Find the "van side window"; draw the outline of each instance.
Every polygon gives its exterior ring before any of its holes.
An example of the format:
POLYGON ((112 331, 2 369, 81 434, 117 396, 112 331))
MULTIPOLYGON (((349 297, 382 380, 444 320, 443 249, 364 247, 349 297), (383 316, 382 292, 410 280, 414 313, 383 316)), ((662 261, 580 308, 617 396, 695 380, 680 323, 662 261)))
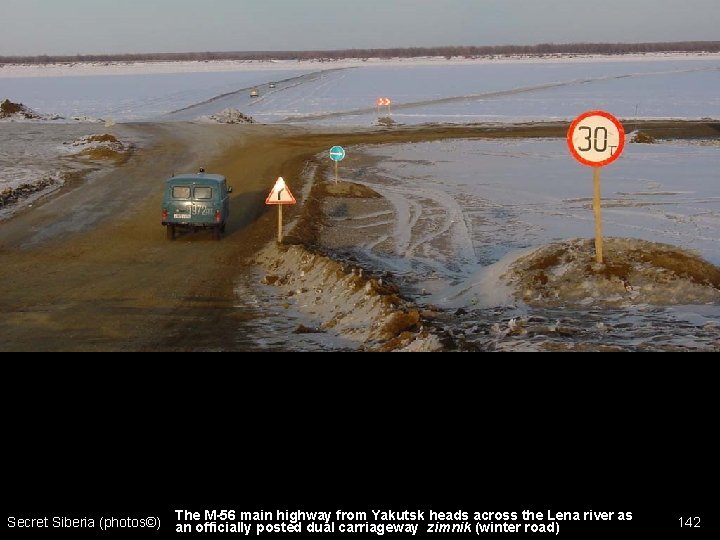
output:
POLYGON ((194 199, 212 199, 212 187, 201 187, 199 186, 194 188, 194 199))
POLYGON ((174 186, 172 189, 172 197, 175 199, 190 199, 190 187, 186 186, 174 186))

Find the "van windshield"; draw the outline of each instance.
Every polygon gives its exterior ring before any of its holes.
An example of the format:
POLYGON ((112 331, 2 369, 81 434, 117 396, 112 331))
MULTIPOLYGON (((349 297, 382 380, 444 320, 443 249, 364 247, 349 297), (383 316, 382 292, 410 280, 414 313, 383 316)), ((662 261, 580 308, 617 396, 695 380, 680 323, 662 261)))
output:
POLYGON ((194 188, 194 199, 212 199, 212 187, 198 187, 200 186, 194 188))
POLYGON ((190 187, 186 186, 174 186, 172 189, 172 197, 176 199, 188 199, 190 196, 190 187))

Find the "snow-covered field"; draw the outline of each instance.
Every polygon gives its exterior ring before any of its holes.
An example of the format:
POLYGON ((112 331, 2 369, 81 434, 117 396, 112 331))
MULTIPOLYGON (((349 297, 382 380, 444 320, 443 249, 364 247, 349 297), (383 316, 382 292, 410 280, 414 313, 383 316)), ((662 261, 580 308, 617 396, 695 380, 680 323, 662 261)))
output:
POLYGON ((620 117, 663 118, 720 118, 720 54, 694 55, 679 54, 596 57, 465 59, 423 59, 320 62, 218 62, 25 66, 0 67, 0 97, 23 103, 40 113, 131 121, 154 120, 193 120, 233 107, 261 122, 305 122, 336 125, 370 125, 389 111, 374 107, 377 97, 391 98, 390 114, 396 123, 519 121, 558 119, 570 119, 586 109, 605 108, 620 117), (249 88, 258 87, 260 97, 250 98, 249 88))
MULTIPOLYGON (((372 125, 389 110, 375 108, 376 97, 388 97, 393 101, 389 111, 396 124, 536 121, 572 118, 584 110, 602 108, 622 118, 720 118, 720 54, 692 55, 668 54, 603 57, 456 59, 427 58, 395 60, 351 60, 336 62, 184 62, 71 64, 42 66, 20 65, 0 65, 0 98, 23 104, 41 115, 56 114, 73 123, 72 118, 109 120, 118 122, 145 121, 205 120, 230 107, 264 123, 289 122, 332 125, 372 125), (249 88, 259 88, 258 98, 250 98, 249 88)), ((1 186, 15 186, 47 175, 46 159, 63 141, 48 140, 31 128, 19 136, 0 129, 0 146, 3 150, 1 186), (28 163, 26 155, 38 155, 38 164, 28 163)))
MULTIPOLYGON (((395 214, 390 238, 369 236, 363 246, 372 256, 374 248, 390 240, 393 246, 392 264, 397 272, 426 276, 421 286, 438 294, 433 300, 444 304, 448 284, 474 279, 479 267, 489 266, 509 254, 548 243, 578 237, 592 238, 594 233, 592 169, 575 163, 562 139, 515 139, 507 140, 457 140, 395 145, 365 146, 347 149, 350 156, 353 151, 381 158, 372 168, 342 171, 348 179, 368 185, 394 204, 395 214)), ((678 141, 653 144, 628 144, 621 158, 601 172, 604 236, 629 237, 677 245, 694 251, 715 264, 720 264, 720 144, 678 141)))
MULTIPOLYGON (((0 95, 22 103, 39 112, 50 112, 67 118, 82 116, 126 122, 133 121, 155 120, 171 112, 220 95, 261 84, 267 81, 270 74, 265 71, 216 72, 202 73, 163 73, 116 75, 101 75, 13 78, 3 79, 0 69, 0 95)), ((273 71, 272 76, 281 79, 299 76, 303 72, 291 71, 273 71)), ((224 107, 213 111, 218 112, 224 107)))
MULTIPOLYGON (((513 139, 509 140, 459 140, 358 148, 362 152, 383 158, 371 171, 363 171, 362 181, 394 202, 396 210, 395 243, 398 255, 458 267, 463 262, 490 264, 514 250, 573 237, 592 237, 594 233, 592 169, 574 162, 563 139, 513 139)), ((631 236, 653 241, 675 244, 697 251, 717 265, 720 261, 720 145, 681 141, 653 144, 628 144, 620 159, 601 170, 604 233, 608 236, 631 236)))
MULTIPOLYGON (((584 110, 606 108, 621 117, 720 118, 720 97, 714 90, 720 83, 720 60, 697 60, 691 61, 588 62, 584 63, 548 62, 415 66, 372 66, 327 72, 306 84, 277 89, 246 105, 247 112, 257 120, 264 122, 305 122, 345 125, 371 125, 381 116, 386 116, 387 108, 375 109, 376 97, 389 97, 392 101, 390 112, 393 120, 401 124, 535 121, 572 118, 584 110)), ((226 105, 242 109, 244 104, 234 105, 230 96, 226 105)))
MULTIPOLYGON (((530 307, 519 301, 506 273, 518 258, 550 243, 594 236, 592 168, 579 165, 569 154, 564 139, 472 139, 389 145, 347 147, 347 166, 341 169, 341 178, 369 186, 390 201, 393 211, 372 211, 334 219, 345 228, 361 231, 358 244, 346 247, 380 271, 390 270, 405 281, 419 303, 459 311, 442 327, 472 349, 523 350, 603 346, 645 350, 719 350, 720 305, 693 305, 685 282, 652 284, 660 305, 632 305, 637 289, 611 300, 623 307, 595 305, 595 290, 580 302, 586 307, 565 305, 560 309, 530 307)), ((682 247, 719 266, 720 252, 720 141, 665 141, 654 144, 628 144, 619 160, 601 170, 604 236, 645 240, 682 247)), ((581 273, 563 281, 568 294, 593 287, 581 273)), ((605 262, 623 264, 626 259, 616 260, 611 246, 605 252, 605 262)), ((332 182, 333 173, 329 169, 327 181, 332 182)), ((562 289, 558 302, 563 305, 562 289)))

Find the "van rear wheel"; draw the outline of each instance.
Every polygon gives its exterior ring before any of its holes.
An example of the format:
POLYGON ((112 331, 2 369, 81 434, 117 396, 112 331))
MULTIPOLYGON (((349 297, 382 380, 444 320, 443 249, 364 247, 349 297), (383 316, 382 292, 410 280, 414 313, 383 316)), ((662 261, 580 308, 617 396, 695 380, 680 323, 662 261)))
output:
POLYGON ((170 224, 169 224, 167 225, 166 226, 166 238, 171 241, 175 239, 175 226, 170 224))
POLYGON ((221 236, 221 226, 218 225, 218 226, 213 227, 213 238, 216 240, 220 240, 221 236))

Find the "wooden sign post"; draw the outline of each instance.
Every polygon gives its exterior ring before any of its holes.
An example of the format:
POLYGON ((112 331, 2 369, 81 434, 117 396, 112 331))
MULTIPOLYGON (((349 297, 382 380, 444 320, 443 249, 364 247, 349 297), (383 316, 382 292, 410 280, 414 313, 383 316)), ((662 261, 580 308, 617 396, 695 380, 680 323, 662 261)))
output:
POLYGON ((283 234, 282 211, 282 206, 286 204, 296 204, 296 200, 282 177, 279 177, 265 201, 265 205, 278 205, 278 243, 282 243, 283 234))
POLYGON ((343 147, 339 146, 333 146, 330 150, 329 154, 331 159, 334 161, 335 173, 335 183, 338 184, 338 163, 345 158, 346 153, 343 147))
POLYGON ((625 133, 622 124, 612 115, 603 111, 588 111, 577 117, 570 126, 567 133, 567 142, 571 155, 583 165, 594 167, 593 176, 594 191, 593 208, 595 219, 595 243, 596 259, 597 263, 603 263, 603 241, 601 207, 601 167, 610 164, 620 156, 624 148, 625 142, 625 133))
POLYGON ((601 201, 601 167, 594 167, 593 174, 594 195, 593 200, 593 209, 595 221, 595 237, 596 259, 597 263, 603 263, 603 241, 602 224, 601 201))

